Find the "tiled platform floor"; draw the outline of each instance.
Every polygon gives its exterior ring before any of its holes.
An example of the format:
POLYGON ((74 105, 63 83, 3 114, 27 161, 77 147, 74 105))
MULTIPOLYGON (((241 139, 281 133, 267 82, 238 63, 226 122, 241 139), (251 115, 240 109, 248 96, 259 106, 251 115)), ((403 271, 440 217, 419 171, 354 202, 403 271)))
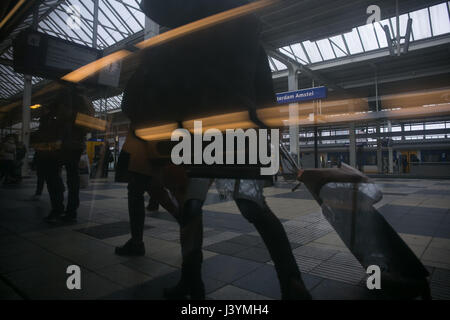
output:
MULTIPOLYGON (((33 193, 35 179, 28 179, 18 188, 0 188, 0 299, 162 299, 162 288, 174 285, 179 276, 180 252, 178 227, 167 212, 149 213, 146 221, 145 240, 147 252, 145 257, 124 258, 113 255, 114 247, 123 244, 129 237, 126 185, 104 180, 93 181, 88 189, 82 190, 79 224, 70 226, 61 225, 50 227, 41 220, 49 213, 49 200, 46 191, 40 202, 27 201, 33 193), (82 267, 82 291, 70 291, 66 289, 67 267, 74 264, 82 267)), ((305 281, 315 299, 372 299, 377 297, 366 289, 361 281, 365 271, 349 252, 323 217, 317 204, 303 187, 293 194, 288 183, 281 182, 276 186, 265 190, 268 203, 283 222, 305 281)), ((203 272, 209 299, 280 299, 279 286, 271 259, 255 229, 239 213, 234 201, 221 201, 215 188, 211 188, 204 210, 205 235, 203 272)), ((431 272, 431 286, 434 299, 450 299, 450 181, 381 179, 376 182, 383 188, 385 196, 377 207, 431 272)))

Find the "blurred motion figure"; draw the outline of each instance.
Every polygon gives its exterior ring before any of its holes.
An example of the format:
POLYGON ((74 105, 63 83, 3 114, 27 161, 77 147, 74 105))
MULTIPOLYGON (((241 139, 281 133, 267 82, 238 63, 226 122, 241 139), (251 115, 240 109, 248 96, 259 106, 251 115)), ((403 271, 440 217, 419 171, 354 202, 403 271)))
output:
POLYGON ((40 155, 42 163, 42 168, 51 201, 52 210, 45 221, 52 223, 58 221, 61 217, 66 222, 75 222, 77 217, 77 210, 79 206, 79 190, 80 186, 79 165, 80 158, 82 153, 85 149, 85 137, 87 133, 87 129, 76 125, 75 121, 78 113, 94 116, 94 109, 90 101, 86 98, 82 89, 72 85, 66 85, 49 105, 45 106, 40 120, 40 124, 38 133, 39 137, 39 142, 36 147, 40 155), (61 175, 61 167, 65 167, 67 176, 68 200, 66 208, 64 206, 64 187, 61 175))
MULTIPOLYGON (((150 50, 145 55, 140 67, 128 83, 121 108, 131 120, 132 128, 150 122, 180 122, 188 116, 193 117, 210 114, 212 110, 229 112, 246 110, 253 114, 257 106, 273 105, 275 98, 268 58, 259 40, 259 22, 255 15, 248 15, 195 33, 150 50)), ((281 223, 266 204, 263 194, 264 180, 238 180, 234 182, 234 199, 244 217, 256 227, 264 241, 274 262, 281 288, 283 299, 310 299, 292 252, 288 239, 281 223)), ((179 207, 180 236, 183 260, 180 280, 176 287, 165 290, 166 299, 205 299, 205 290, 201 275, 203 234, 202 209, 208 190, 212 182, 210 179, 186 178, 181 171, 177 176, 182 181, 176 185, 186 185, 184 193, 176 197, 179 207)), ((221 1, 199 0, 186 1, 176 0, 144 0, 141 4, 144 13, 157 23, 170 28, 175 28, 211 15, 247 4, 245 0, 225 0, 221 1)), ((131 134, 123 148, 131 153, 131 159, 139 159, 145 166, 165 148, 163 143, 141 141, 131 134), (138 147, 131 151, 131 141, 138 147)), ((139 203, 139 210, 130 205, 130 221, 133 235, 134 220, 139 220, 139 231, 143 226, 143 198, 144 186, 150 183, 148 179, 141 182, 134 181, 129 186, 129 192, 139 185, 139 190, 129 195, 129 204, 134 193, 137 197, 135 203, 139 203), (134 214, 139 211, 139 218, 134 214)), ((128 242, 123 248, 117 248, 120 253, 138 251, 142 244, 128 242)), ((167 184, 176 180, 175 175, 168 179, 163 176, 160 180, 167 184)), ((152 191, 151 196, 161 200, 152 191)), ((165 152, 170 156, 170 148, 165 152)))

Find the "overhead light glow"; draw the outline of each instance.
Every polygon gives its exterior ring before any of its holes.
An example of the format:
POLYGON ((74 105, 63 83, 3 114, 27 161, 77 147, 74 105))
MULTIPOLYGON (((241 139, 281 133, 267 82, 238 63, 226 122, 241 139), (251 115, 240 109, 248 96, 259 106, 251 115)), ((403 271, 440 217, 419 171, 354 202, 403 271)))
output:
POLYGON ((138 43, 136 46, 141 49, 155 46, 181 37, 191 33, 199 31, 230 20, 235 19, 275 4, 281 0, 261 0, 216 14, 182 26, 138 43))
POLYGON ((125 58, 131 54, 131 52, 126 50, 120 50, 93 62, 90 63, 68 74, 61 78, 62 80, 77 83, 82 81, 100 71, 104 68, 108 66, 125 58))

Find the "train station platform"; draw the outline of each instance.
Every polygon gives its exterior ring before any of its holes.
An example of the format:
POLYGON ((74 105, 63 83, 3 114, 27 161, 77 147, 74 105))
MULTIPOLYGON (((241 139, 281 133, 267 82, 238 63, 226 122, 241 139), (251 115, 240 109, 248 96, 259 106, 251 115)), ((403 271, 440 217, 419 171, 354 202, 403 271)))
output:
MULTIPOLYGON (((129 238, 126 184, 115 184, 110 180, 93 180, 88 188, 81 191, 81 204, 78 224, 50 226, 42 221, 50 211, 48 195, 45 191, 40 201, 29 201, 34 192, 35 179, 26 179, 20 186, 0 188, 0 299, 133 299, 154 300, 163 299, 162 290, 175 284, 179 277, 181 258, 178 226, 167 212, 162 209, 147 214, 145 234, 146 256, 128 259, 114 255, 114 247, 125 243, 129 238), (81 266, 81 290, 68 291, 66 268, 71 265, 81 266)), ((314 299, 335 300, 384 299, 381 295, 366 288, 364 280, 365 271, 348 250, 322 215, 319 207, 304 187, 291 193, 292 183, 280 182, 274 187, 264 189, 268 204, 280 218, 286 230, 303 277, 314 299)), ((275 271, 270 257, 254 227, 242 217, 233 201, 222 200, 213 186, 204 207, 204 224, 205 228, 203 273, 208 299, 239 300, 280 299, 280 291, 275 271)), ((429 270, 432 295, 434 299, 450 299, 450 181, 438 180, 384 179, 375 180, 384 192, 384 197, 377 207, 429 270)))

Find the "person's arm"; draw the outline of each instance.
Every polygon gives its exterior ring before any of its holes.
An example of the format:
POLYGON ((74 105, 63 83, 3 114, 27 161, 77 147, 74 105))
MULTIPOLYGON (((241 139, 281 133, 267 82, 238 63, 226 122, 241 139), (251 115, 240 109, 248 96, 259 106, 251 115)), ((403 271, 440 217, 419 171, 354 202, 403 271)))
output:
POLYGON ((305 184, 311 192, 317 195, 320 193, 320 189, 326 184, 331 182, 352 183, 366 183, 371 180, 366 176, 357 170, 347 165, 343 165, 343 167, 338 169, 337 168, 329 169, 313 169, 299 170, 298 174, 297 179, 305 184))

